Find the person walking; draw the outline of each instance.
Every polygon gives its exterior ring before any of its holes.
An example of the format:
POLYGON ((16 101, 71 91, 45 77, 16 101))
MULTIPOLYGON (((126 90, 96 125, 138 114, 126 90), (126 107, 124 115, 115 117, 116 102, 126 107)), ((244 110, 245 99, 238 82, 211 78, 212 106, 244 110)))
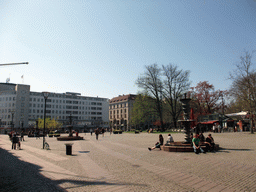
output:
POLYGON ((96 139, 97 140, 98 140, 99 130, 99 129, 98 127, 95 131, 96 139))
POLYGON ((102 135, 103 138, 104 136, 105 129, 103 128, 101 129, 102 135))
POLYGON ((14 149, 16 149, 16 145, 19 143, 19 139, 15 133, 12 138, 12 149, 16 150, 14 149))
POLYGON ((90 131, 92 137, 93 130, 92 132, 92 127, 90 130, 90 131))
POLYGON ((24 141, 24 131, 22 131, 21 134, 21 141, 24 141))

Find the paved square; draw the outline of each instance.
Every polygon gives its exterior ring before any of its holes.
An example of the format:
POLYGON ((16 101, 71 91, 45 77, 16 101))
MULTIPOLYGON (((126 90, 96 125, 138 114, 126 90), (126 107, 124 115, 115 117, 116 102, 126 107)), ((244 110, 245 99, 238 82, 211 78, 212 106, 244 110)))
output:
MULTIPOLYGON (((4 191, 30 190, 35 191, 256 191, 256 134, 252 134, 247 133, 213 133, 214 141, 219 144, 222 149, 215 153, 202 154, 166 152, 156 149, 152 151, 148 151, 148 147, 152 147, 158 140, 158 134, 149 134, 145 133, 135 134, 124 133, 119 135, 111 135, 105 132, 105 136, 100 135, 98 142, 95 138, 95 135, 81 133, 80 136, 84 136, 85 140, 77 141, 73 141, 72 156, 67 156, 66 153, 65 143, 71 142, 58 141, 54 138, 46 137, 46 141, 49 143, 51 150, 42 150, 42 139, 31 138, 25 137, 25 142, 21 142, 21 146, 22 150, 11 150, 11 143, 7 135, 0 135, 1 181, 4 191)), ((183 133, 172 134, 175 141, 184 141, 184 135, 183 133)), ((164 134, 164 139, 167 140, 167 134, 164 134)))

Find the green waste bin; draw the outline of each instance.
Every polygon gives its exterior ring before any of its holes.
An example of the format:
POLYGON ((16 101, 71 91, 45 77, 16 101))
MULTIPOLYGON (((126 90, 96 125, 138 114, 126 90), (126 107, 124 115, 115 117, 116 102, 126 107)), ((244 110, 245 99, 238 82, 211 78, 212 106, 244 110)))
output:
POLYGON ((69 143, 65 144, 66 146, 66 155, 72 155, 72 147, 73 143, 69 143))

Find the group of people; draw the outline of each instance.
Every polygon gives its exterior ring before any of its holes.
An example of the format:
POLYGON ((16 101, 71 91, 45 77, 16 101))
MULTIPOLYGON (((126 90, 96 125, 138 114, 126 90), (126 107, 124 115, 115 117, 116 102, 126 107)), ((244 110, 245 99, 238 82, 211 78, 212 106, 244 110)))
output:
POLYGON ((18 148, 21 149, 21 145, 20 141, 25 141, 24 138, 24 134, 23 130, 20 134, 20 138, 19 138, 17 133, 13 131, 12 131, 8 134, 9 136, 10 141, 11 139, 12 145, 12 149, 16 150, 14 149, 18 148))
POLYGON ((205 140, 205 138, 202 132, 199 134, 195 134, 194 138, 192 139, 192 143, 194 150, 195 153, 197 154, 201 153, 199 152, 205 153, 209 151, 211 152, 215 152, 215 143, 213 138, 210 133, 209 135, 208 133, 208 136, 205 140), (206 148, 204 151, 201 147, 201 145, 205 145, 206 147, 206 148))
MULTIPOLYGON (((96 140, 98 140, 98 135, 101 134, 102 134, 102 137, 104 137, 104 133, 106 132, 105 128, 100 128, 102 129, 98 128, 96 130, 95 128, 94 132, 96 136, 96 140)), ((90 131, 92 137, 93 130, 91 128, 90 131)), ((112 133, 112 129, 110 129, 110 135, 112 133)))
POLYGON ((221 133, 222 131, 222 129, 220 125, 218 124, 213 124, 212 131, 215 133, 221 133))
MULTIPOLYGON (((159 136, 159 142, 158 142, 154 145, 156 146, 150 147, 147 149, 150 151, 154 149, 159 148, 161 151, 161 145, 163 145, 164 141, 164 139, 161 133, 159 136)), ((173 137, 172 138, 171 134, 168 134, 167 140, 166 144, 170 144, 170 143, 174 142, 173 137)))
MULTIPOLYGON (((201 153, 199 152, 205 153, 209 151, 211 152, 215 152, 215 143, 213 138, 210 133, 206 139, 201 131, 201 133, 199 134, 196 133, 193 137, 193 133, 191 133, 191 138, 192 142, 191 144, 193 148, 195 153, 197 154, 201 153), (204 151, 201 146, 201 145, 205 145, 206 147, 206 149, 204 151)), ((161 150, 161 147, 164 143, 164 139, 161 133, 159 136, 159 142, 156 143, 155 146, 151 147, 148 147, 149 152, 150 151, 155 149, 158 148, 161 150)), ((167 143, 167 145, 173 142, 174 142, 173 137, 170 135, 172 134, 168 134, 166 145, 167 143)))

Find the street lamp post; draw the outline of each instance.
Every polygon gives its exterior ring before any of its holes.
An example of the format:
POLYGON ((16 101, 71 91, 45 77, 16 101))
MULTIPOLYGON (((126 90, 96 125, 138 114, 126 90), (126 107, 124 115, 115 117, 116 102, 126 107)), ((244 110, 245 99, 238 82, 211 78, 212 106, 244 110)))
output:
POLYGON ((73 128, 72 123, 72 116, 70 112, 69 121, 69 125, 70 123, 69 128, 69 137, 72 137, 73 136, 72 129, 73 128))
POLYGON ((13 120, 14 116, 15 110, 12 110, 11 113, 12 117, 11 126, 12 132, 14 128, 14 126, 13 120))
POLYGON ((29 62, 23 62, 21 63, 10 63, 4 64, 0 64, 0 66, 5 66, 8 65, 6 66, 11 65, 18 65, 27 64, 28 66, 29 62))
POLYGON ((50 93, 48 92, 42 92, 44 97, 45 102, 44 111, 44 127, 43 131, 44 129, 43 134, 43 148, 44 150, 45 138, 45 126, 46 112, 46 102, 48 97, 50 93))

